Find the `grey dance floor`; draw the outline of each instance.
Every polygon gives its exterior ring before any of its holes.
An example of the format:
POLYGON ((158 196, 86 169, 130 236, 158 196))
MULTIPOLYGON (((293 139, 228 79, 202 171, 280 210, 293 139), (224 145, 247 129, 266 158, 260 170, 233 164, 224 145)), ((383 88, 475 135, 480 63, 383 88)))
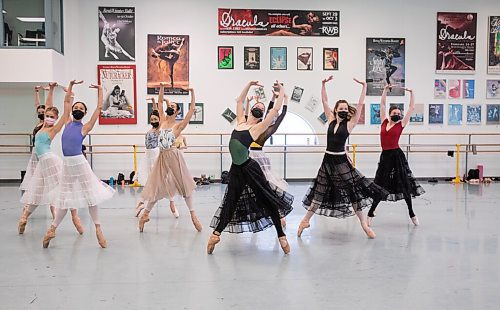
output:
POLYGON ((153 212, 143 234, 139 233, 133 211, 137 195, 136 190, 131 188, 119 189, 114 198, 101 206, 101 218, 104 233, 108 240, 108 249, 102 249, 98 246, 88 213, 83 209, 80 214, 87 232, 82 236, 77 235, 69 215, 65 219, 48 249, 43 249, 41 241, 50 221, 48 207, 39 208, 30 219, 24 235, 17 235, 17 223, 21 211, 17 186, 0 186, 0 230, 1 246, 0 309, 371 309, 499 309, 500 273, 499 237, 500 207, 500 184, 480 185, 422 184, 428 193, 413 201, 422 226, 414 227, 409 222, 404 202, 380 204, 374 226, 377 236, 375 240, 367 239, 355 218, 343 220, 314 216, 311 229, 305 231, 301 239, 296 237, 296 228, 305 211, 300 204, 308 183, 291 183, 290 192, 295 195, 295 209, 288 218, 287 232, 292 251, 288 256, 282 253, 273 228, 257 234, 223 235, 212 256, 205 254, 206 243, 210 233, 209 222, 224 193, 224 186, 219 184, 198 187, 194 199, 204 230, 200 234, 194 230, 184 203, 176 199, 182 217, 174 219, 165 200, 153 212))

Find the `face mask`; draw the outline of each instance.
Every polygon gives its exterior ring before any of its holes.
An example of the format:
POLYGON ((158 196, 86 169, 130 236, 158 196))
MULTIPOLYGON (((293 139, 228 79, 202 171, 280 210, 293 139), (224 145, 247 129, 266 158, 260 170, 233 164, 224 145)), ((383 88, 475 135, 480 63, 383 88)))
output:
POLYGON ((152 127, 154 128, 158 128, 159 126, 159 122, 151 122, 152 127))
POLYGON ((251 110, 251 112, 254 117, 259 119, 263 117, 263 111, 257 108, 255 108, 251 110))
POLYGON ((40 120, 44 120, 45 115, 43 114, 45 113, 40 113, 39 112, 38 117, 40 120))
POLYGON ((84 116, 85 113, 83 111, 79 110, 74 110, 72 113, 74 119, 77 120, 81 120, 84 116))
POLYGON ((341 111, 337 112, 338 116, 343 119, 346 119, 348 115, 348 112, 346 111, 341 111))
POLYGON ((393 122, 396 122, 400 120, 400 115, 393 115, 390 117, 393 122))
POLYGON ((54 123, 57 121, 54 118, 48 117, 44 119, 44 123, 47 125, 51 126, 55 124, 54 123))
POLYGON ((169 107, 168 107, 166 111, 167 115, 170 116, 174 115, 175 112, 173 108, 169 107))

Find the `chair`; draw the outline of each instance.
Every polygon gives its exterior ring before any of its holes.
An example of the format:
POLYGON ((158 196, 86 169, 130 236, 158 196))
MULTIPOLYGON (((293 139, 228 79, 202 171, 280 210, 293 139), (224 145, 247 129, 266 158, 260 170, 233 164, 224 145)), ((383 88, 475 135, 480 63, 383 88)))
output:
POLYGON ((45 37, 44 33, 38 30, 36 31, 30 30, 26 30, 25 35, 24 37, 22 34, 18 33, 18 46, 31 45, 39 46, 40 45, 44 46, 45 44, 45 37))

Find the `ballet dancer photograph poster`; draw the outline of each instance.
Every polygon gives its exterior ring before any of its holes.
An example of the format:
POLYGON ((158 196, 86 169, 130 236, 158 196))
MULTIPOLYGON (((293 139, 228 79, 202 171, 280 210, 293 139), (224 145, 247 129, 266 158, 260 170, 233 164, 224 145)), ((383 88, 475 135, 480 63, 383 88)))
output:
POLYGON ((137 117, 136 113, 137 109, 136 96, 136 65, 98 65, 98 77, 99 85, 102 85, 104 100, 99 120, 99 124, 137 124, 137 117))
POLYGON ((454 73, 471 74, 475 73, 476 59, 477 15, 477 13, 453 13, 437 12, 437 32, 436 73, 454 73))
POLYGON ((99 61, 135 61, 135 7, 98 7, 99 33, 99 61))
POLYGON ((500 16, 489 16, 489 24, 488 31, 489 29, 488 38, 488 67, 487 74, 500 74, 500 16))

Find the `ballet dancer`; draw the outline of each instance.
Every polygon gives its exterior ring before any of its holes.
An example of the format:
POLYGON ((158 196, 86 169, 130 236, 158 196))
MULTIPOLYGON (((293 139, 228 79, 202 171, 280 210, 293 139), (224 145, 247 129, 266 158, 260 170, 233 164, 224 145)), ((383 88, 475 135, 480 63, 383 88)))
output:
MULTIPOLYGON (((411 89, 405 88, 405 91, 410 92, 410 101, 409 108, 404 117, 401 117, 402 111, 396 106, 390 106, 388 116, 386 113, 386 103, 387 91, 392 86, 386 85, 383 91, 380 104, 380 116, 383 121, 381 125, 380 138, 382 150, 375 177, 374 183, 386 189, 391 194, 382 200, 393 201, 404 199, 408 207, 409 217, 415 226, 419 225, 419 221, 413 210, 412 203, 412 198, 419 196, 426 192, 416 180, 411 171, 404 153, 399 146, 398 141, 404 129, 408 125, 410 117, 414 109, 415 103, 414 93, 411 89)), ((368 213, 368 225, 371 226, 374 217, 376 208, 381 200, 377 198, 374 200, 368 213)))
POLYGON ((356 215, 359 219, 362 228, 369 238, 375 238, 376 234, 368 225, 362 209, 371 205, 372 200, 378 197, 385 197, 389 192, 365 178, 351 163, 345 151, 346 140, 359 120, 364 103, 367 85, 365 81, 353 80, 363 86, 356 109, 343 100, 337 100, 333 110, 329 108, 326 83, 332 80, 334 76, 330 76, 322 81, 322 100, 324 112, 328 119, 327 148, 317 175, 303 200, 303 204, 307 211, 299 225, 297 235, 300 237, 304 229, 310 227, 309 220, 316 213, 324 216, 340 218, 356 215))

